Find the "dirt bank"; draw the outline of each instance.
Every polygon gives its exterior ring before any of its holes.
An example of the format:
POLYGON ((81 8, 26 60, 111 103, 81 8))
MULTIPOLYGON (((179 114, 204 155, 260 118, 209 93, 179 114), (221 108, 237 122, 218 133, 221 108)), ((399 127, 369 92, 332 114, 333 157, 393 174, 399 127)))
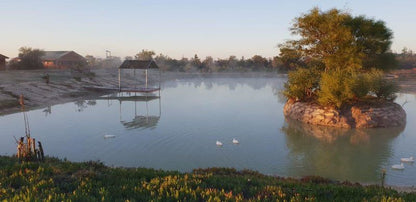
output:
MULTIPOLYGON (((26 71, 22 70, 16 71, 0 71, 0 115, 2 115, 16 112, 20 110, 18 99, 20 95, 24 95, 27 109, 32 109, 50 106, 56 104, 74 101, 78 99, 84 99, 90 97, 94 97, 104 93, 85 89, 86 86, 118 86, 118 79, 117 70, 105 69, 101 69, 88 72, 75 72, 68 70, 36 70, 26 71), (47 84, 45 78, 41 78, 47 74, 49 75, 49 83, 47 84)), ((125 78, 125 85, 132 82, 131 78, 125 78)))

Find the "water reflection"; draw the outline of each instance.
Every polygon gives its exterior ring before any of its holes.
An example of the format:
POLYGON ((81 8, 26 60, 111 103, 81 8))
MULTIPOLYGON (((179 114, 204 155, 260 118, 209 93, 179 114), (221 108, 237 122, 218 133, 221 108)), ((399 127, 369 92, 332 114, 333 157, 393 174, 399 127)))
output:
POLYGON ((45 117, 46 117, 52 113, 51 106, 47 106, 49 107, 46 107, 43 111, 45 115, 45 117))
POLYGON ((127 129, 152 129, 156 128, 161 116, 161 111, 160 94, 159 92, 159 96, 152 94, 147 94, 145 95, 141 94, 139 95, 135 94, 132 96, 128 95, 124 95, 121 93, 117 93, 119 94, 115 94, 108 96, 104 97, 103 99, 111 100, 115 100, 119 101, 119 111, 120 123, 127 129), (123 117, 122 103, 127 103, 127 107, 134 111, 134 118, 131 120, 124 120, 123 117), (158 100, 158 104, 159 106, 158 110, 157 115, 151 115, 155 112, 149 112, 149 102, 156 101, 154 100, 158 100), (138 113, 139 109, 137 105, 139 103, 145 103, 145 112, 142 114, 138 113))
POLYGON ((77 100, 79 101, 75 101, 74 103, 77 107, 77 111, 80 112, 84 111, 89 106, 95 106, 97 104, 95 100, 77 100))
POLYGON ((375 182, 379 181, 380 173, 381 169, 386 168, 388 159, 392 156, 392 146, 391 142, 403 131, 405 127, 374 129, 343 129, 305 124, 294 120, 287 119, 281 130, 286 136, 286 142, 289 149, 289 156, 292 169, 289 171, 289 175, 298 175, 302 176, 309 175, 318 175, 340 180, 345 180, 363 182, 375 182))
MULTIPOLYGON (((280 92, 284 84, 283 80, 277 79, 271 79, 265 82, 265 78, 258 79, 254 78, 237 77, 235 78, 226 78, 206 79, 196 78, 178 79, 173 82, 164 82, 163 85, 164 88, 175 88, 182 83, 184 83, 189 86, 196 88, 201 88, 199 87, 204 86, 205 90, 211 90, 215 86, 227 86, 228 90, 233 91, 239 86, 244 86, 242 85, 248 86, 252 89, 257 90, 264 88, 269 85, 271 85, 274 93, 280 92)), ((276 75, 271 74, 272 78, 274 78, 279 75, 276 75)))

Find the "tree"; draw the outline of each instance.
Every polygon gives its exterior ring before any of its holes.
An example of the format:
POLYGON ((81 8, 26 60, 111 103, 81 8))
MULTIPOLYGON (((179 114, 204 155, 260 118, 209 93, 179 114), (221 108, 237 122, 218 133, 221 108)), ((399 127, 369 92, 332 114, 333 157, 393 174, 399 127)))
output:
POLYGON ((255 68, 257 69, 266 67, 268 64, 268 63, 267 59, 259 55, 254 55, 251 59, 255 68))
POLYGON ((87 62, 87 65, 91 67, 95 67, 97 65, 96 58, 94 56, 90 55, 86 55, 85 58, 87 62))
POLYGON ((300 40, 290 40, 280 46, 281 56, 285 64, 285 58, 289 62, 294 64, 307 58, 313 61, 319 61, 323 63, 326 71, 333 69, 351 69, 351 70, 376 68, 381 69, 390 69, 395 67, 395 61, 393 55, 389 53, 392 37, 392 33, 385 25, 384 21, 376 21, 372 19, 368 19, 363 16, 353 17, 349 13, 334 9, 325 12, 321 11, 316 7, 308 13, 296 18, 291 30, 292 34, 300 36, 300 40))
POLYGON ((142 51, 135 55, 135 58, 138 60, 152 60, 154 55, 155 55, 155 52, 153 51, 145 50, 143 49, 142 51))
POLYGON ((364 16, 359 16, 357 17, 350 17, 345 24, 350 28, 353 34, 353 39, 355 44, 358 48, 358 51, 363 54, 363 59, 362 67, 367 70, 373 68, 384 70, 392 69, 397 67, 397 63, 394 56, 390 51, 392 40, 393 34, 391 30, 386 27, 384 21, 377 21, 373 19, 368 19, 364 16))
POLYGON ((191 65, 197 68, 197 69, 201 69, 202 67, 202 63, 198 56, 197 55, 196 53, 194 56, 195 57, 191 59, 191 65))
POLYGON ((22 47, 19 49, 19 53, 18 55, 19 61, 10 65, 12 68, 19 69, 37 69, 44 68, 41 57, 46 53, 42 50, 38 49, 33 49, 29 47, 22 47))
POLYGON ((207 71, 212 72, 216 72, 218 69, 214 62, 214 60, 211 56, 207 56, 202 62, 203 70, 209 72, 207 71))
POLYGON ((395 57, 390 51, 392 32, 386 27, 384 22, 368 19, 363 16, 353 17, 349 13, 333 9, 324 12, 315 7, 308 13, 296 18, 291 29, 292 33, 299 36, 299 40, 290 40, 280 45, 280 57, 284 65, 298 70, 289 73, 289 79, 285 86, 285 94, 288 98, 303 101, 313 99, 324 105, 329 105, 340 107, 347 102, 363 100, 368 95, 375 95, 381 99, 389 100, 394 99, 394 94, 397 90, 396 86, 378 75, 382 73, 374 74, 377 68, 379 72, 396 67, 395 57), (313 82, 309 81, 313 78, 313 82))

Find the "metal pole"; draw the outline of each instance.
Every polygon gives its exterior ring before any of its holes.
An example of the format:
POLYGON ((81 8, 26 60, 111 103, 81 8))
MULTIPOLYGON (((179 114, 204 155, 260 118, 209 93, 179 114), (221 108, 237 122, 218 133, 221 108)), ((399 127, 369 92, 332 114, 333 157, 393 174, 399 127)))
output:
POLYGON ((159 118, 161 115, 161 103, 160 90, 159 91, 159 118))
POLYGON ((148 101, 146 101, 146 121, 147 125, 149 121, 149 114, 148 105, 148 101))
POLYGON ((145 82, 145 87, 147 90, 148 82, 148 73, 146 68, 145 73, 146 81, 145 79, 146 84, 145 82))
POLYGON ((160 92, 161 84, 161 71, 159 67, 159 90, 160 92))
POLYGON ((120 73, 121 69, 119 67, 118 72, 118 79, 119 87, 119 91, 121 91, 121 71, 120 73))
POLYGON ((121 103, 122 103, 120 99, 119 104, 119 118, 121 122, 122 120, 122 113, 121 110, 122 112, 121 107, 121 103))

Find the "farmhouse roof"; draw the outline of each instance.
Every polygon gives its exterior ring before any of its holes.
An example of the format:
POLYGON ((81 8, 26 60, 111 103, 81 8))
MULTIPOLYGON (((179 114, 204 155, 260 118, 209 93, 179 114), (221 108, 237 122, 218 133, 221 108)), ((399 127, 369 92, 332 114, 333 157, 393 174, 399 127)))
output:
POLYGON ((7 59, 10 58, 4 55, 0 54, 0 58, 4 58, 7 59))
POLYGON ((119 68, 120 69, 157 69, 159 68, 156 63, 152 60, 125 60, 121 65, 119 68))
POLYGON ((43 56, 42 57, 43 60, 56 60, 65 55, 73 51, 44 51, 45 55, 43 56))

